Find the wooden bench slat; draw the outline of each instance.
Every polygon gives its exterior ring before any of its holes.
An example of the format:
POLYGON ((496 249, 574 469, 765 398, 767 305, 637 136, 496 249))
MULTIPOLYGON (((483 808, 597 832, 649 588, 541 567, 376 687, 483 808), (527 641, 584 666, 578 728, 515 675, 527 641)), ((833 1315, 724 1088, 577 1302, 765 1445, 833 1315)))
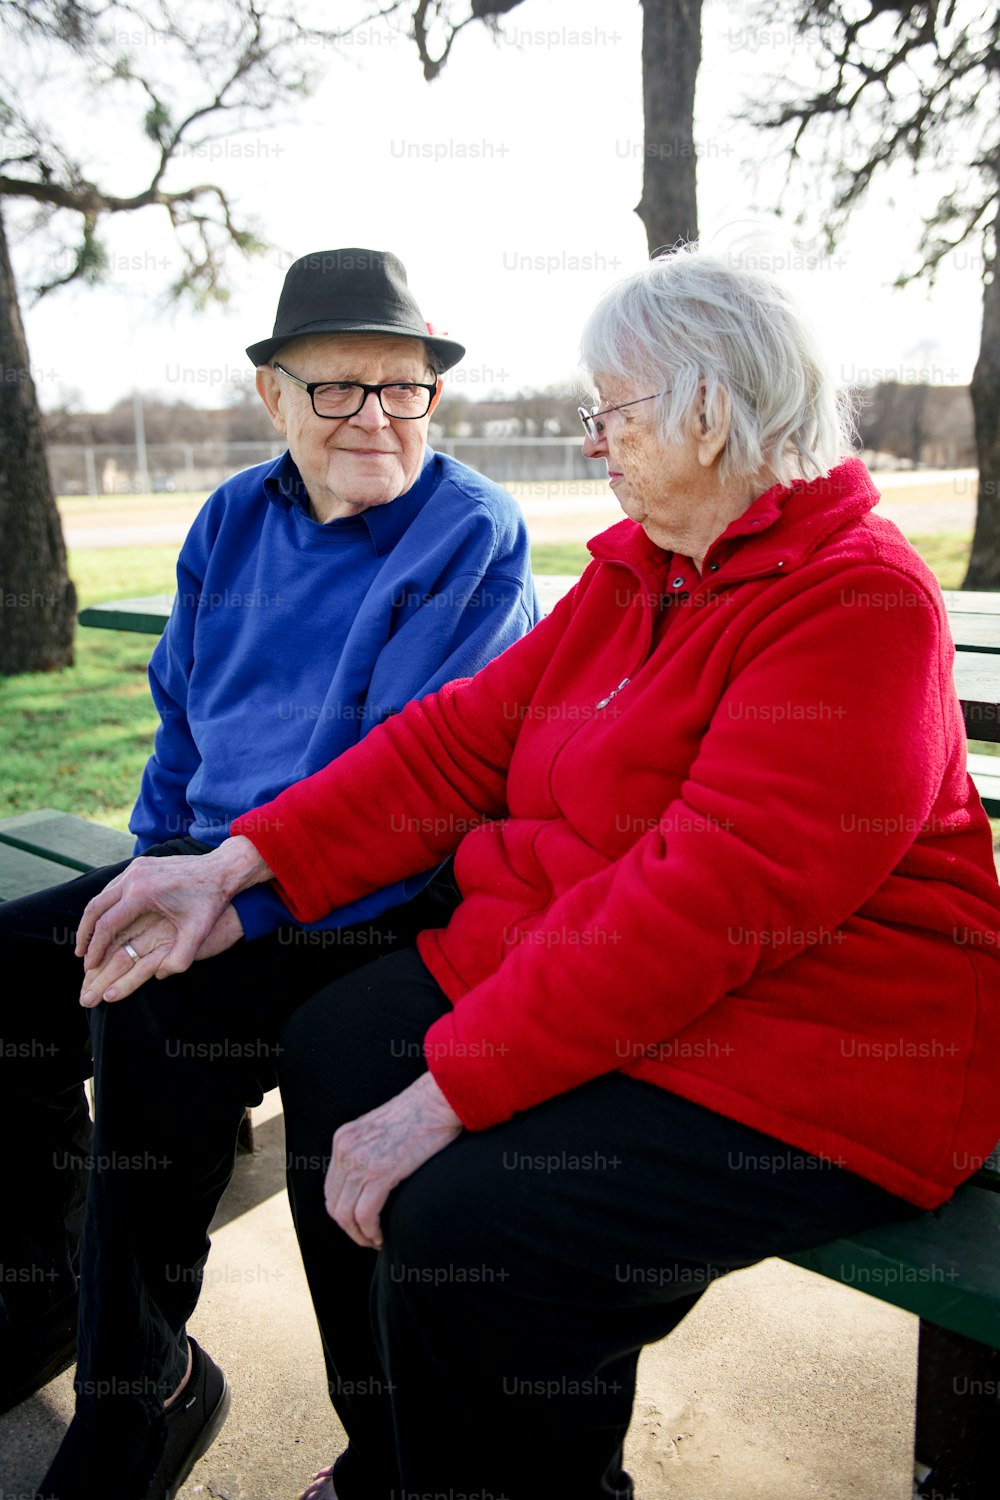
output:
POLYGON ((848 1239, 839 1239, 786 1258, 798 1265, 868 1293, 965 1336, 1000 1349, 1000 1261, 995 1250, 1000 1236, 1000 1193, 969 1182, 941 1208, 904 1222, 864 1231, 848 1239))
POLYGON ((134 841, 131 835, 55 809, 41 809, 0 821, 0 845, 18 849, 47 858, 64 867, 58 879, 72 878, 66 871, 84 872, 129 858, 133 851, 134 841))
POLYGON ((79 624, 114 630, 158 635, 163 632, 172 607, 173 595, 163 594, 91 605, 78 613, 79 624))
MULTIPOLYGON (((103 602, 87 607, 79 613, 80 623, 103 628, 161 633, 170 612, 174 596, 169 593, 103 602)), ((949 615, 985 617, 994 617, 994 631, 1000 628, 995 619, 1000 615, 1000 592, 944 590, 943 595, 949 615)), ((579 575, 560 575, 535 573, 534 580, 544 608, 549 600, 548 608, 577 582, 579 575)))
POLYGON ((1000 743, 1000 685, 998 681, 1000 666, 995 656, 982 652, 958 651, 955 656, 953 672, 954 682, 961 703, 966 732, 969 739, 1000 743))
POLYGON ((977 1184, 989 1187, 994 1191, 1000 1192, 1000 1143, 986 1160, 974 1179, 977 1184))
POLYGON ((996 654, 1000 654, 1000 615, 970 613, 949 615, 949 622, 953 639, 957 651, 976 651, 996 654))
MULTIPOLYGON (((174 595, 160 594, 105 602, 89 606, 79 612, 78 620, 81 625, 97 628, 159 635, 163 632, 173 604, 174 595)), ((578 575, 535 574, 534 580, 542 609, 546 613, 550 612, 556 602, 578 582, 578 575)))
POLYGON ((992 816, 1000 816, 1000 757, 970 753, 967 757, 968 770, 986 810, 992 816))
POLYGON ((952 590, 942 590, 945 605, 949 615, 970 613, 1000 616, 1000 591, 952 590))
POLYGON ((11 845, 0 844, 0 901, 6 901, 37 892, 72 877, 73 873, 66 865, 43 857, 11 845))

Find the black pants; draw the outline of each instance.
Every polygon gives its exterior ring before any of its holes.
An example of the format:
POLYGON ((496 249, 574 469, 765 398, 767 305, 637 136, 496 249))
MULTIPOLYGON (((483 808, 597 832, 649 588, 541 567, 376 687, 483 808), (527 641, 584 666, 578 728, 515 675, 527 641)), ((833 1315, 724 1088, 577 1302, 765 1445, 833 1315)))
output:
MULTIPOLYGON (((77 1410, 89 1423, 145 1423, 157 1416, 186 1369, 185 1323, 196 1303, 209 1246, 208 1225, 233 1169, 237 1131, 245 1109, 274 1085, 279 1031, 298 1005, 339 975, 447 920, 457 893, 444 874, 414 900, 369 924, 317 935, 286 928, 193 966, 187 974, 149 983, 118 1004, 84 1010, 78 1002, 83 967, 72 951, 82 909, 124 863, 0 906, 0 958, 7 981, 0 1025, 0 1135, 7 1164, 0 1244, 5 1317, 26 1322, 74 1289, 80 1268, 77 1410), (83 1086, 93 1058, 96 1122, 92 1130, 83 1086)), ((177 840, 156 850, 164 854, 205 852, 195 840, 177 840)))
POLYGON ((322 1192, 333 1130, 398 1093, 424 1071, 422 1036, 449 1004, 412 948, 344 977, 297 1010, 282 1032, 278 1071, 284 1097, 291 1204, 326 1354, 330 1394, 350 1439, 334 1470, 340 1500, 400 1500, 400 1496, 467 1493, 488 1500, 606 1500, 634 1493, 621 1461, 640 1350, 673 1329, 713 1279, 758 1260, 917 1212, 912 1206, 849 1172, 646 1084, 614 1072, 484 1132, 466 1132, 399 1185, 383 1212, 385 1247, 378 1253, 357 1247, 326 1214, 322 1192))

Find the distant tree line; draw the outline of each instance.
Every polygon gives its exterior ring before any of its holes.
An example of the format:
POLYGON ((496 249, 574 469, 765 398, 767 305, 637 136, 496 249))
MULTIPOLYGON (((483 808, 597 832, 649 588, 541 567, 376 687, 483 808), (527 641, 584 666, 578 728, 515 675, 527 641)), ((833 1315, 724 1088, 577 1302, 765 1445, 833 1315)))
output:
MULTIPOLYGON (((225 406, 215 409, 197 406, 183 399, 168 399, 156 393, 142 393, 143 427, 147 444, 268 441, 277 436, 252 386, 235 393, 225 406)), ((119 400, 106 412, 95 413, 82 410, 78 401, 67 402, 43 414, 47 443, 84 447, 101 445, 130 446, 136 442, 134 398, 130 395, 119 400)))
POLYGON ((885 382, 861 393, 864 403, 858 421, 860 435, 865 449, 919 464, 941 467, 975 467, 977 460, 973 410, 969 386, 942 386, 885 382))
MULTIPOLYGON (((910 463, 946 467, 972 467, 976 461, 973 413, 968 387, 885 382, 861 392, 860 434, 864 448, 910 463)), ((576 408, 581 392, 554 387, 475 399, 462 394, 449 394, 447 390, 435 413, 431 437, 574 437, 582 436, 576 408)), ((142 399, 146 444, 272 442, 274 431, 253 390, 240 388, 219 409, 208 409, 150 393, 142 399)), ((130 446, 136 441, 133 397, 125 397, 105 413, 88 413, 66 405, 45 414, 46 442, 75 446, 130 446)))

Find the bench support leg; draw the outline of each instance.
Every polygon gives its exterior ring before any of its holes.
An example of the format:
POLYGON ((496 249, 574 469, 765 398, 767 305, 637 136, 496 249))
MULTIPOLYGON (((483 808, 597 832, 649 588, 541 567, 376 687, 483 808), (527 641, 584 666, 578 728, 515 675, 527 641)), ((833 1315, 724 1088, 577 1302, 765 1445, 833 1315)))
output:
POLYGON ((241 1154, 253 1154, 255 1150, 251 1110, 247 1109, 239 1127, 237 1138, 237 1151, 241 1154))
POLYGON ((1000 1352, 921 1319, 919 1341, 915 1453, 916 1460, 931 1469, 916 1493, 928 1500, 985 1500, 1000 1493, 1000 1352))

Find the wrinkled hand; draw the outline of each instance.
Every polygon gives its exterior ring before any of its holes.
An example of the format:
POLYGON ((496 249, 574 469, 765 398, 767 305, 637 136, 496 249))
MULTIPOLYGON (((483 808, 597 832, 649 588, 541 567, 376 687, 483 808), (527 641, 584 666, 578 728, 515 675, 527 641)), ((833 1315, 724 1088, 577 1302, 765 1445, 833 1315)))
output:
POLYGON ((127 953, 122 956, 130 965, 129 982, 116 980, 114 998, 121 998, 153 976, 161 978, 185 971, 198 956, 220 951, 239 936, 231 916, 215 931, 234 894, 272 875, 267 865, 248 839, 239 836, 227 839, 217 850, 198 856, 137 858, 93 899, 83 913, 77 937, 76 955, 84 958, 85 975, 101 972, 112 953, 131 942, 141 958, 133 965, 127 953), (142 936, 143 946, 137 948, 132 936, 142 936))
MULTIPOLYGON (((126 998, 152 977, 165 977, 159 972, 174 943, 176 928, 172 920, 162 917, 139 920, 122 939, 122 945, 109 949, 103 963, 95 969, 85 965, 85 976, 79 1003, 88 1007, 96 1006, 101 1000, 112 1002, 126 998), (134 962, 124 947, 126 941, 140 954, 139 960, 134 962)), ((243 938, 243 926, 236 909, 230 904, 225 909, 195 955, 195 961, 215 956, 243 938)))
POLYGON ((379 1215, 392 1189, 460 1134, 463 1126, 430 1073, 425 1073, 406 1089, 385 1104, 338 1129, 333 1138, 333 1155, 324 1186, 327 1211, 354 1241, 361 1246, 379 1249, 384 1244, 379 1215))

